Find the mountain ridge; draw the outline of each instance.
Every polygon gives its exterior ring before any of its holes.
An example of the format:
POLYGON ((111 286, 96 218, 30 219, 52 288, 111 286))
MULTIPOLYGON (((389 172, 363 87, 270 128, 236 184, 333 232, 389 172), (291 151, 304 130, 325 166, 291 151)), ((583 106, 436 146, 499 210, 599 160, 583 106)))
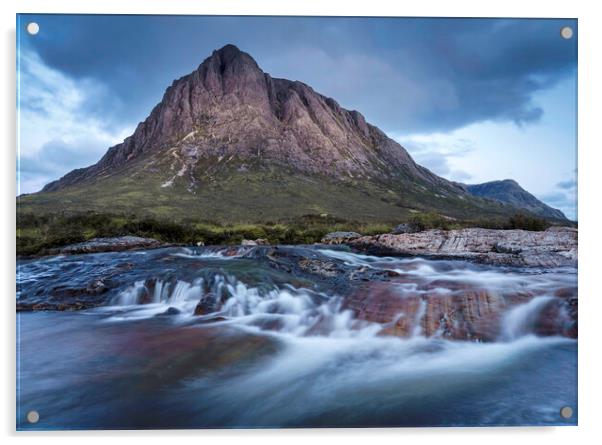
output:
POLYGON ((308 214, 329 214, 348 219, 395 221, 420 211, 435 211, 452 219, 500 217, 518 212, 519 208, 499 200, 484 199, 471 193, 465 186, 444 179, 416 163, 404 148, 354 110, 346 110, 333 99, 320 94, 302 82, 275 78, 264 72, 253 58, 233 45, 227 45, 210 55, 191 73, 173 81, 147 118, 138 124, 133 134, 112 148, 94 165, 73 171, 45 186, 39 193, 20 199, 23 210, 60 211, 102 210, 107 207, 138 213, 146 212, 173 217, 200 217, 218 220, 258 220, 287 218, 308 214))
MULTIPOLYGON (((197 136, 195 126, 211 124, 212 115, 205 110, 199 110, 199 105, 213 107, 217 99, 225 100, 230 110, 250 105, 259 111, 271 130, 282 125, 300 124, 297 133, 309 129, 318 131, 308 132, 299 144, 299 134, 288 135, 284 132, 268 131, 268 137, 280 137, 286 144, 287 165, 308 173, 325 173, 338 175, 373 174, 374 162, 381 161, 357 149, 370 145, 378 145, 382 157, 393 167, 405 167, 413 174, 425 180, 439 183, 441 179, 423 167, 417 165, 404 148, 390 139, 378 128, 369 124, 359 112, 342 108, 334 99, 321 95, 302 82, 272 77, 260 69, 252 57, 232 45, 228 45, 215 51, 192 73, 176 80, 167 89, 161 101, 144 121, 139 123, 133 134, 121 143, 110 148, 97 164, 83 169, 78 169, 47 185, 42 191, 53 191, 119 167, 145 153, 173 143, 174 133, 186 137, 197 136), (313 148, 319 149, 322 162, 316 163, 304 156, 313 148), (351 156, 345 159, 336 152, 338 147, 345 147, 351 156), (321 168, 325 162, 330 162, 328 170, 321 168), (310 150, 298 149, 301 143, 310 150)), ((247 150, 250 138, 246 134, 245 146, 237 146, 239 153, 247 150)), ((268 153, 272 160, 282 161, 280 152, 268 153)), ((255 128, 245 128, 254 137, 255 128)), ((264 150, 272 148, 268 143, 264 150)), ((229 126, 228 131, 232 133, 233 128, 229 126)))
POLYGON ((467 190, 473 195, 492 199, 519 207, 523 208, 540 217, 556 219, 560 220, 567 219, 563 212, 544 203, 523 188, 514 179, 505 179, 503 180, 498 180, 477 184, 464 184, 467 190))

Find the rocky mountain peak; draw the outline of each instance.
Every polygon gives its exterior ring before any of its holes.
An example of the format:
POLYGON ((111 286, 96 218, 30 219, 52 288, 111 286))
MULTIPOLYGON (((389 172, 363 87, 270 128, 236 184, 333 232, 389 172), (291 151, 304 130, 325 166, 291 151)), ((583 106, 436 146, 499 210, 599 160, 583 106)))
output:
POLYGON ((416 164, 404 148, 366 120, 360 112, 346 109, 334 100, 319 93, 304 82, 275 78, 263 71, 251 56, 232 44, 213 51, 193 72, 173 81, 146 119, 121 143, 110 148, 96 164, 73 171, 46 186, 41 192, 27 198, 32 206, 54 199, 60 208, 87 209, 105 209, 108 201, 116 209, 136 213, 152 212, 229 221, 262 221, 306 215, 332 215, 358 221, 391 221, 420 212, 433 210, 449 218, 479 218, 512 214, 519 208, 554 219, 565 219, 561 212, 547 207, 510 180, 478 186, 453 183, 416 164))
POLYGON ((491 199, 521 208, 541 217, 562 220, 566 220, 566 216, 562 212, 547 205, 525 190, 514 179, 506 179, 502 180, 492 181, 480 184, 465 185, 466 190, 475 196, 491 199))
POLYGON ((242 51, 237 46, 230 44, 228 44, 221 48, 213 51, 211 56, 206 59, 202 64, 207 64, 217 68, 223 73, 228 69, 232 69, 247 66, 253 67, 259 69, 259 67, 255 60, 247 53, 242 51))
MULTIPOLYGON (((166 90, 162 99, 143 122, 139 123, 133 134, 107 152, 95 165, 73 171, 46 186, 42 192, 53 192, 65 189, 76 191, 85 188, 97 190, 119 186, 127 197, 134 183, 147 184, 141 194, 163 195, 167 202, 185 197, 194 201, 213 187, 219 189, 235 184, 247 186, 252 177, 262 193, 258 201, 270 200, 280 192, 297 194, 281 201, 298 212, 323 214, 340 205, 329 201, 330 197, 307 192, 311 187, 321 190, 328 187, 354 203, 344 207, 341 214, 357 216, 356 203, 368 200, 364 218, 374 218, 369 209, 395 214, 433 208, 452 216, 466 214, 466 206, 480 209, 484 206, 493 213, 514 211, 509 207, 473 198, 484 197, 528 209, 533 213, 561 219, 562 213, 548 208, 524 191, 512 180, 477 187, 453 183, 416 164, 404 148, 366 120, 358 111, 345 109, 334 100, 321 94, 302 82, 276 78, 264 72, 250 55, 230 44, 212 52, 195 71, 176 80, 166 90), (286 179, 296 184, 293 190, 279 190, 286 179), (269 184, 278 183, 270 198, 264 196, 269 184), (351 189, 357 191, 356 198, 350 198, 351 189), (378 196, 376 204, 369 195, 378 196)), ((208 194, 204 205, 196 204, 200 210, 217 204, 208 194)), ((246 215, 250 210, 243 206, 246 215)))
MULTIPOLYGON (((280 166, 306 174, 320 174, 346 181, 362 178, 389 178, 402 174, 439 186, 456 187, 415 164, 405 149, 367 122, 359 112, 346 110, 333 99, 323 96, 302 82, 273 78, 262 70, 251 56, 233 45, 228 44, 212 53, 195 71, 174 81, 166 91, 161 101, 150 114, 122 144, 112 147, 98 163, 86 169, 79 169, 46 186, 44 191, 52 191, 101 176, 105 177, 146 159, 147 172, 165 175, 165 184, 173 184, 173 174, 166 175, 164 158, 183 163, 177 171, 196 176, 198 163, 220 161, 210 170, 223 169, 228 165, 244 169, 247 164, 280 166)), ((198 182, 196 178, 189 181, 189 190, 198 182)))

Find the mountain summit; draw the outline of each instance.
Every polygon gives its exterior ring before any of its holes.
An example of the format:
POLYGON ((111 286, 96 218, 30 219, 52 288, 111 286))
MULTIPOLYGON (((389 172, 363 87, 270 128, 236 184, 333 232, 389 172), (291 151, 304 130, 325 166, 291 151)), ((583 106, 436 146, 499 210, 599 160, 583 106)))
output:
MULTIPOLYGON (((211 165, 211 170, 232 162, 241 164, 267 161, 309 174, 322 174, 337 178, 378 177, 397 174, 401 168, 408 174, 435 184, 441 184, 441 179, 414 163, 407 152, 374 126, 367 124, 360 112, 344 110, 335 100, 320 95, 304 83, 274 78, 261 70, 253 58, 233 45, 226 45, 204 61, 196 71, 175 81, 167 90, 161 102, 123 143, 111 148, 96 165, 70 173, 60 180, 47 185, 43 191, 53 191, 94 178, 112 174, 118 169, 150 155, 165 152, 174 158, 177 172, 164 183, 170 185, 178 178, 188 178, 191 190, 197 186, 195 170, 201 160, 215 160, 211 165)), ((148 169, 155 164, 156 159, 149 159, 148 169)))
POLYGON ((506 180, 492 181, 480 184, 466 185, 466 189, 473 195, 497 200, 526 210, 541 217, 546 218, 562 220, 567 218, 562 212, 547 205, 525 190, 515 181, 511 179, 504 179, 506 180))
POLYGON ((360 112, 345 110, 334 100, 318 93, 302 82, 275 78, 262 71, 253 58, 233 45, 227 45, 213 53, 192 73, 174 81, 150 114, 123 143, 111 147, 98 163, 86 168, 75 170, 44 187, 42 192, 21 198, 24 208, 40 206, 68 211, 94 210, 145 213, 176 218, 201 218, 216 221, 270 221, 310 214, 326 214, 362 221, 395 221, 418 211, 436 211, 451 218, 475 218, 505 215, 518 211, 514 205, 475 196, 463 186, 446 180, 415 163, 406 150, 366 120, 360 112))

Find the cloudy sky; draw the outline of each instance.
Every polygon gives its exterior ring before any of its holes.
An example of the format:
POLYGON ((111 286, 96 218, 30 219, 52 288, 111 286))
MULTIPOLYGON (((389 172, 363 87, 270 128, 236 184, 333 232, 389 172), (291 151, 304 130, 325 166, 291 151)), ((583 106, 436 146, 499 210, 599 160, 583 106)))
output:
POLYGON ((215 49, 231 42, 252 55, 264 71, 274 76, 303 81, 321 93, 336 99, 342 106, 362 112, 367 119, 405 146, 418 162, 449 179, 470 183, 512 178, 543 201, 563 211, 570 218, 576 218, 576 87, 577 61, 576 22, 572 20, 338 18, 22 15, 18 24, 19 157, 19 193, 31 193, 74 168, 87 166, 97 161, 108 147, 122 141, 160 100, 166 87, 175 79, 192 71, 215 49), (40 32, 32 37, 23 30, 31 20, 40 24, 40 32), (561 39, 560 28, 571 25, 576 35, 570 40, 561 39))

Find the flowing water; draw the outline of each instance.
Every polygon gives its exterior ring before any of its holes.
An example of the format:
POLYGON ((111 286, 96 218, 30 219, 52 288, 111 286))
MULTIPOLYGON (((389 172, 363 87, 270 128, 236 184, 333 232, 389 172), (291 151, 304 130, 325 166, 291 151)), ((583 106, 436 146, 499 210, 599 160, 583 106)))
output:
MULTIPOLYGON (((17 427, 21 429, 80 429, 262 427, 524 425, 576 425, 577 340, 557 335, 537 336, 539 314, 556 299, 555 290, 576 287, 576 269, 538 270, 479 266, 459 261, 438 261, 415 258, 381 258, 316 247, 289 248, 291 253, 323 260, 346 272, 387 273, 404 279, 388 282, 399 299, 435 289, 436 295, 446 296, 458 291, 454 283, 482 287, 493 293, 522 292, 532 296, 510 307, 501 314, 501 325, 495 341, 484 342, 450 339, 441 334, 425 335, 426 300, 422 300, 411 316, 416 321, 405 337, 382 335, 388 324, 362 319, 345 304, 356 285, 329 272, 308 275, 289 265, 274 267, 273 257, 258 254, 258 249, 174 248, 132 252, 61 256, 18 262, 18 302, 53 303, 53 295, 80 295, 75 291, 101 279, 108 287, 93 297, 95 303, 79 311, 39 311, 18 313, 17 427), (30 409, 40 412, 40 422, 31 426, 24 418, 30 409), (197 310, 198 302, 209 295, 220 304, 197 310), (570 419, 561 419, 559 412, 562 406, 571 406, 576 414, 570 419)), ((390 324, 409 314, 394 314, 390 324)))

